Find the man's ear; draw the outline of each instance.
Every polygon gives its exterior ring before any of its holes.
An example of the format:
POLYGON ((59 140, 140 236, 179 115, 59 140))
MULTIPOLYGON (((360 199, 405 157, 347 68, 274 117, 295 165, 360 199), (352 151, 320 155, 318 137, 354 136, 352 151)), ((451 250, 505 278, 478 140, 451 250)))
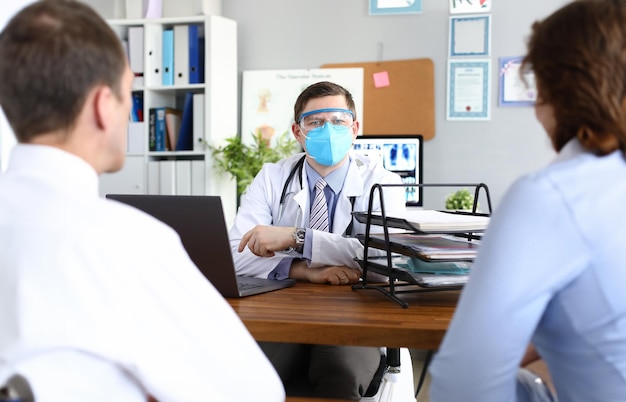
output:
POLYGON ((359 121, 354 121, 353 124, 352 128, 353 132, 353 139, 357 137, 360 125, 359 121))
POLYGON ((110 87, 105 86, 100 86, 95 88, 92 97, 94 117, 94 124, 96 124, 99 129, 106 130, 108 126, 113 109, 112 108, 112 101, 114 95, 110 87))
POLYGON ((302 135, 302 133, 299 124, 295 123, 293 123, 291 129, 292 129, 292 133, 295 139, 299 142, 299 140, 302 135))

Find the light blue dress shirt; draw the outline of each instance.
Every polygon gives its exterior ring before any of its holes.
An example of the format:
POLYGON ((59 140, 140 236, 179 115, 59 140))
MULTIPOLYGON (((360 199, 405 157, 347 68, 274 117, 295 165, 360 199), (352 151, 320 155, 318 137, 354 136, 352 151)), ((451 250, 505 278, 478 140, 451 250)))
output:
MULTIPOLYGON (((350 160, 329 174, 324 178, 328 185, 324 189, 324 193, 328 204, 329 220, 329 231, 332 231, 332 225, 338 195, 341 191, 349 169, 350 160)), ((286 257, 279 262, 275 269, 270 272, 267 279, 285 279, 289 277, 291 265, 295 257, 286 257)), ((304 166, 308 180, 309 198, 312 201, 315 197, 315 185, 322 176, 313 169, 305 159, 304 166)), ((305 243, 302 252, 302 259, 310 261, 312 256, 312 234, 310 228, 306 228, 305 243)))
POLYGON ((548 364, 560 401, 626 401, 626 234, 626 163, 620 151, 600 158, 584 151, 576 139, 565 146, 553 163, 541 171, 521 178, 510 188, 492 219, 485 235, 468 283, 464 289, 453 320, 430 370, 432 378, 430 401, 496 402, 515 401, 516 372, 527 345, 532 342, 548 364))

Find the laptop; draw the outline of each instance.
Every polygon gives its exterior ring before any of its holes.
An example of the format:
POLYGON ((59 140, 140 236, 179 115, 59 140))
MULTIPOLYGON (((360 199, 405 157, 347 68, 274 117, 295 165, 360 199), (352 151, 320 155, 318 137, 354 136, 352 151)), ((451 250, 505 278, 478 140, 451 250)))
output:
POLYGON ((242 297, 276 290, 295 285, 294 279, 275 280, 247 277, 236 275, 220 196, 194 196, 107 194, 106 198, 124 203, 140 209, 165 223, 177 231, 190 257, 205 277, 216 287, 223 297, 242 297))

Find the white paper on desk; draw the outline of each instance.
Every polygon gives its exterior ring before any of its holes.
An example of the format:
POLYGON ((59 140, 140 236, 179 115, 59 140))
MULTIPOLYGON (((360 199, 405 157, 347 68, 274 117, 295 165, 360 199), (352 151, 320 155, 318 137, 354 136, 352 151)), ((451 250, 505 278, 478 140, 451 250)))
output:
MULTIPOLYGON (((449 213, 433 210, 410 210, 398 215, 394 214, 385 216, 388 218, 405 220, 416 228, 424 232, 443 231, 478 231, 486 229, 489 222, 489 217, 485 216, 480 216, 461 214, 449 213)), ((380 213, 375 214, 380 215, 380 213)))

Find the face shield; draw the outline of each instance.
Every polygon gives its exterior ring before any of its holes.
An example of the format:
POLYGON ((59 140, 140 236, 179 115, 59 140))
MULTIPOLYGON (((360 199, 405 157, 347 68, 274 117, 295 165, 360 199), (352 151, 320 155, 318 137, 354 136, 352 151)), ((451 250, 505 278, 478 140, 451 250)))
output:
POLYGON ((307 112, 302 114, 298 123, 301 129, 306 133, 315 129, 322 128, 327 122, 334 126, 352 127, 354 120, 354 116, 353 112, 347 109, 335 108, 328 108, 326 109, 320 109, 307 112))

